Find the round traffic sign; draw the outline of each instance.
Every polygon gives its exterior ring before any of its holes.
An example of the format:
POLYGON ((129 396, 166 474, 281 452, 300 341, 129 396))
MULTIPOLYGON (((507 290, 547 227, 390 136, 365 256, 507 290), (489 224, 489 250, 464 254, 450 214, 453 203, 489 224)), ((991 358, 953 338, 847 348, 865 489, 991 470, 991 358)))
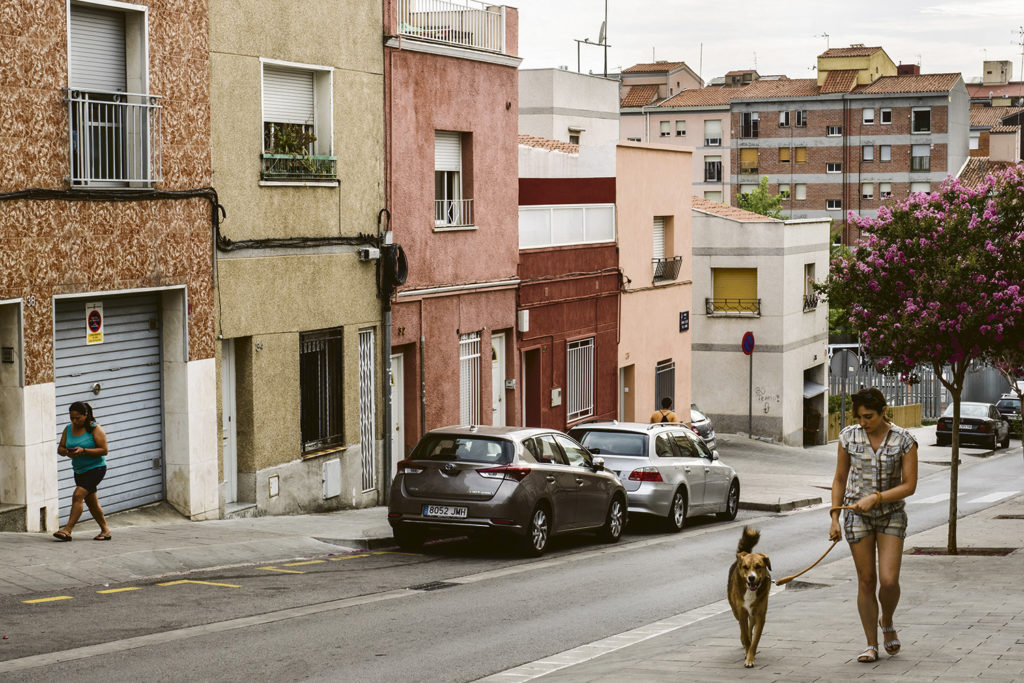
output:
POLYGON ((102 324, 102 316, 97 310, 93 310, 88 313, 87 320, 89 331, 94 333, 100 331, 102 324))
POLYGON ((753 333, 751 331, 747 331, 744 335, 742 339, 741 346, 743 351, 746 355, 750 355, 754 349, 755 342, 753 333))

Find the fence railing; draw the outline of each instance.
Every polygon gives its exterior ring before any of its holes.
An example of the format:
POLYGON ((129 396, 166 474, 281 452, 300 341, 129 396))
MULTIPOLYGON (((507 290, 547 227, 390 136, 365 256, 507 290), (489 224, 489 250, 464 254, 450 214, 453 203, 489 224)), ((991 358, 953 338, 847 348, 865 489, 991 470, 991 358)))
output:
POLYGON ((399 0, 397 10, 398 34, 494 52, 505 52, 505 18, 502 9, 474 0, 399 0))
POLYGON ((818 295, 813 293, 809 294, 805 294, 803 298, 803 308, 804 312, 814 310, 817 308, 818 300, 818 295))
POLYGON ((653 277, 654 281, 672 281, 676 279, 681 268, 682 258, 681 256, 670 258, 652 259, 653 268, 654 272, 653 277))
POLYGON ((449 199, 444 200, 435 200, 435 227, 445 227, 468 226, 473 225, 472 218, 472 199, 463 199, 459 200, 449 199))
MULTIPOLYGON (((910 404, 897 406, 888 406, 886 410, 887 415, 892 422, 901 427, 908 428, 919 427, 922 423, 922 404, 910 404)), ((832 441, 838 439, 842 421, 840 413, 830 413, 828 417, 828 440, 832 441)), ((847 411, 845 424, 848 426, 855 423, 852 412, 847 411)))
POLYGON ((911 375, 911 383, 903 382, 896 376, 879 372, 869 357, 860 358, 851 351, 845 386, 840 371, 843 364, 834 357, 843 350, 836 350, 830 363, 828 382, 830 395, 841 396, 844 390, 849 395, 864 387, 870 386, 877 387, 883 394, 888 405, 895 406, 906 404, 921 404, 923 418, 937 419, 952 399, 931 366, 921 365, 911 375))
POLYGON ((281 180, 304 181, 333 180, 337 178, 336 157, 332 156, 299 155, 289 154, 261 154, 263 165, 261 175, 262 180, 281 180))
POLYGON ((70 181, 73 186, 125 187, 132 186, 149 187, 162 180, 161 137, 161 108, 155 95, 64 89, 63 101, 68 108, 70 151, 70 181))
POLYGON ((706 298, 706 311, 707 315, 717 315, 721 316, 736 315, 760 316, 761 299, 740 299, 718 298, 706 298))

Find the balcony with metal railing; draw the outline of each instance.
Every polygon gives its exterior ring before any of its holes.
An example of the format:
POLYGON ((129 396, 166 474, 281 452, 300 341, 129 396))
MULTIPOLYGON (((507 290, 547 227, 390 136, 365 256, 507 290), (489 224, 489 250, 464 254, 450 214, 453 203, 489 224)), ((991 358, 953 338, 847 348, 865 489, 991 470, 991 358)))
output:
POLYGON ((475 0, 397 0, 397 30, 400 35, 474 49, 503 53, 505 49, 505 17, 504 8, 475 0))
POLYGON ((706 298, 705 302, 706 308, 706 314, 710 316, 727 316, 760 317, 761 313, 761 299, 706 298))
POLYGON ((682 256, 667 258, 658 258, 652 259, 653 271, 653 281, 658 282, 673 281, 677 279, 682 263, 682 256))
POLYGON ((328 181, 337 180, 336 157, 331 156, 285 154, 272 154, 266 153, 261 155, 263 166, 260 179, 276 181, 298 181, 302 182, 317 181, 328 181))
POLYGON ((803 311, 806 312, 815 310, 817 308, 818 300, 818 295, 815 293, 804 294, 803 301, 803 311))
POLYGON ((435 201, 435 228, 447 228, 468 227, 473 225, 472 218, 472 199, 444 199, 435 201))
POLYGON ((70 151, 70 182, 72 186, 123 188, 130 187, 150 188, 162 180, 161 136, 161 108, 156 95, 64 89, 63 102, 68 108, 70 151))

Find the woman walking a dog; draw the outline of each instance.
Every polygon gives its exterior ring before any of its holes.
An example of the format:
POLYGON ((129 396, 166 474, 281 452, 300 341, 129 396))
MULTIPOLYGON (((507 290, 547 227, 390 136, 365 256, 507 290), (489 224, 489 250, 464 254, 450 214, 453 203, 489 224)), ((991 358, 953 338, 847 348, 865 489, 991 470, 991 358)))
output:
POLYGON ((832 490, 830 540, 839 540, 841 526, 849 543, 858 578, 858 609, 868 646, 857 658, 857 662, 870 663, 878 660, 878 626, 882 629, 884 650, 891 656, 898 653, 902 647, 892 620, 900 595, 899 575, 907 523, 904 500, 916 491, 918 467, 916 440, 908 431, 890 422, 885 416, 886 404, 884 396, 877 388, 868 387, 852 395, 853 414, 857 424, 848 426, 840 432, 836 469, 832 490), (842 526, 839 520, 840 506, 853 506, 845 511, 842 526))

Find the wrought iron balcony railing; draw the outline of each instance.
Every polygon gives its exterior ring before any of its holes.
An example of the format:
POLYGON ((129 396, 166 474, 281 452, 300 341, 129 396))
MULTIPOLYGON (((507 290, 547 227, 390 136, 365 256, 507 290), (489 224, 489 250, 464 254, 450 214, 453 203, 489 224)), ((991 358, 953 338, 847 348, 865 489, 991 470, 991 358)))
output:
POLYGON ((337 179, 336 157, 332 156, 302 155, 292 154, 261 154, 263 165, 260 179, 267 180, 290 181, 314 181, 333 180, 337 179))
POLYGON ((706 311, 707 315, 729 316, 739 316, 760 317, 761 313, 761 299, 706 298, 706 311))
POLYGON ((472 199, 463 199, 459 200, 450 199, 446 200, 435 200, 435 227, 460 227, 472 225, 472 199))
POLYGON ((818 300, 818 295, 814 293, 805 294, 803 298, 803 309, 805 312, 813 310, 817 308, 818 300))
POLYGON ((105 187, 151 187, 162 180, 161 135, 161 108, 156 95, 64 89, 63 103, 68 107, 70 150, 70 183, 74 186, 105 187))
POLYGON ((398 34, 476 49, 503 53, 505 48, 505 16, 503 10, 493 5, 475 0, 399 0, 397 10, 398 34))
POLYGON ((664 281, 673 281, 677 279, 681 267, 682 259, 681 255, 670 258, 658 258, 652 259, 653 271, 653 279, 655 282, 664 281))

